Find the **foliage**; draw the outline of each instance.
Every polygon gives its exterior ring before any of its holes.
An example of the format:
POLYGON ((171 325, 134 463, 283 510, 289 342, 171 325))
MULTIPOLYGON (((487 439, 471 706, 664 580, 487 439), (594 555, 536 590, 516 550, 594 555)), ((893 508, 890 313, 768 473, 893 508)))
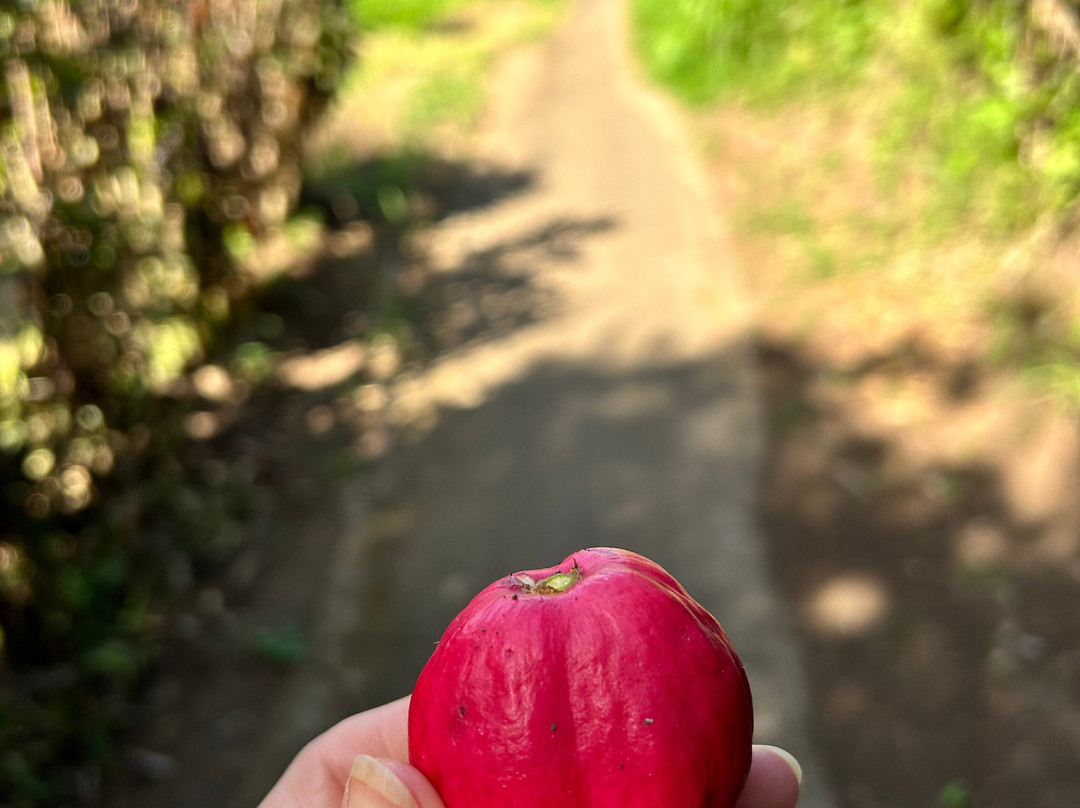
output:
POLYGON ((364 29, 370 29, 386 27, 421 28, 430 24, 446 13, 455 5, 460 5, 460 0, 393 0, 349 0, 349 11, 356 22, 364 29))
MULTIPOLYGON (((447 21, 449 15, 470 5, 475 5, 475 0, 348 0, 347 7, 354 21, 362 30, 396 29, 407 31, 419 31, 436 28, 447 21)), ((528 0, 535 5, 559 5, 563 0, 528 0)))
POLYGON ((885 4, 855 0, 820 0, 795 4, 774 0, 633 0, 637 45, 654 77, 692 103, 704 103, 722 94, 738 92, 761 99, 783 99, 792 92, 853 77, 864 66, 875 45, 877 23, 885 4))
POLYGON ((689 101, 698 103, 733 97, 749 104, 805 103, 826 95, 849 114, 868 118, 877 133, 877 160, 885 187, 915 178, 930 189, 924 217, 930 231, 939 233, 958 221, 966 220, 997 233, 1028 226, 1044 211, 1058 211, 1071 206, 1080 194, 1080 78, 1072 58, 1063 58, 1053 41, 1033 24, 1026 4, 1012 0, 969 3, 958 0, 926 0, 900 4, 863 0, 815 0, 794 5, 765 0, 634 0, 637 45, 653 77, 689 101))
POLYGON ((269 661, 282 666, 290 666, 295 665, 302 661, 306 654, 306 643, 302 629, 293 622, 279 629, 263 628, 258 631, 253 639, 254 651, 269 661))
POLYGON ((348 26, 335 0, 260 2, 82 0, 29 0, 0 10, 0 256, 0 492, 4 497, 0 553, 0 804, 24 806, 93 801, 94 766, 110 762, 113 732, 126 720, 127 697, 152 655, 161 624, 160 603, 178 588, 175 571, 229 552, 221 527, 244 516, 245 498, 227 479, 199 488, 172 457, 178 435, 155 427, 169 423, 170 394, 185 370, 206 354, 223 328, 242 314, 254 280, 236 245, 251 245, 284 228, 300 187, 299 138, 336 83, 346 57, 348 26), (121 483, 143 477, 137 492, 121 483))

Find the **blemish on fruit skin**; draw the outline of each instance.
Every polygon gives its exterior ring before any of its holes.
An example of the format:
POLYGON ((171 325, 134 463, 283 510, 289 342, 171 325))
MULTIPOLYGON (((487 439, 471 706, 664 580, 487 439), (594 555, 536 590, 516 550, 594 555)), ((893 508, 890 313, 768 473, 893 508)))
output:
POLYGON ((557 723, 552 723, 551 727, 551 731, 554 732, 556 731, 557 727, 557 723))
POLYGON ((464 705, 460 705, 458 709, 459 716, 461 717, 465 717, 466 713, 466 708, 464 705))
POLYGON ((647 726, 653 724, 655 719, 651 718, 648 718, 644 719, 643 724, 647 726))

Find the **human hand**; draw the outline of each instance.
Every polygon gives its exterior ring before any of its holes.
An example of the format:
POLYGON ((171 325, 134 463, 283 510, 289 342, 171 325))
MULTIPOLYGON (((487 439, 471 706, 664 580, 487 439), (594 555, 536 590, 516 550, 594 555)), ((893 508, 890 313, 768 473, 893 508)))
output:
MULTIPOLYGON (((347 718, 306 745, 263 801, 258 808, 445 808, 430 781, 408 763, 407 726, 409 696, 380 707, 347 718)), ((787 753, 772 747, 756 746, 747 783, 735 808, 796 808, 801 772, 795 760, 787 753)))

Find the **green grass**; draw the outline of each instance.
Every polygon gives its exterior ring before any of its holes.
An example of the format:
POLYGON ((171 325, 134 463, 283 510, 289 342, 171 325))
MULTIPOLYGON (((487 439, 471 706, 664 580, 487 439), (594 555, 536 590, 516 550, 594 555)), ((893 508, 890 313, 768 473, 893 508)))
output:
POLYGON ((1026 273, 1038 273, 1041 253, 1054 249, 1051 234, 1070 230, 1080 195, 1080 73, 1030 21, 1028 5, 1017 0, 914 0, 905 4, 877 0, 807 0, 796 5, 773 0, 632 0, 635 45, 652 79, 693 107, 708 109, 729 105, 750 113, 776 137, 775 160, 744 168, 752 186, 740 222, 744 233, 765 243, 783 244, 784 280, 803 291, 834 279, 850 283, 852 273, 867 273, 867 281, 851 288, 876 295, 872 272, 908 291, 907 304, 927 316, 952 312, 983 324, 989 335, 983 359, 1024 379, 1039 392, 1080 412, 1080 327, 1071 288, 1057 291, 1033 309, 1029 300, 1010 300, 997 281, 1023 261, 1026 273), (799 140, 803 120, 810 120, 836 135, 831 146, 818 132, 799 140), (980 312, 979 299, 995 301, 980 312))
POLYGON ((255 631, 251 644, 252 652, 258 657, 275 665, 283 667, 295 666, 304 660, 307 654, 307 644, 303 628, 294 622, 278 628, 262 627, 255 631))
POLYGON ((445 138, 447 127, 467 132, 476 121, 484 102, 484 80, 495 57, 511 47, 529 42, 547 32, 562 11, 562 0, 351 0, 351 12, 363 30, 359 58, 340 84, 335 102, 339 136, 331 138, 309 168, 316 174, 336 171, 354 158, 352 140, 359 131, 367 134, 360 151, 377 142, 382 148, 426 151, 445 138))
POLYGON ((808 0, 797 5, 774 0, 633 0, 636 47, 652 77, 692 106, 732 100, 758 109, 820 103, 866 119, 876 130, 874 149, 879 182, 886 191, 915 176, 925 190, 921 216, 926 233, 938 239, 961 224, 976 226, 993 236, 1027 228, 1045 212, 1053 213, 1072 205, 1080 194, 1080 77, 1074 67, 1056 61, 1049 45, 1028 34, 1026 6, 1007 0, 989 0, 976 4, 955 0, 918 0, 912 3, 889 3, 882 0, 808 0))
POLYGON ((882 4, 851 2, 809 2, 793 4, 779 0, 633 0, 636 45, 653 77, 692 104, 702 104, 724 95, 763 102, 777 102, 793 91, 811 89, 828 83, 849 81, 856 77, 873 51, 882 4))
POLYGON ((350 0, 348 7, 351 15, 360 27, 367 30, 394 27, 414 29, 424 28, 463 4, 463 0, 350 0))
POLYGON ((744 225, 749 232, 762 235, 808 235, 815 229, 815 223, 810 217, 802 200, 789 195, 775 205, 763 206, 749 210, 744 217, 744 225))
POLYGON ((482 83, 483 65, 464 63, 457 63, 446 72, 425 76, 412 90, 404 117, 404 125, 407 133, 424 133, 445 121, 457 122, 467 125, 474 123, 483 106, 483 90, 482 83))
POLYGON ((993 326, 993 339, 987 351, 988 358, 999 366, 1015 368, 1030 385, 1080 412, 1080 323, 1057 301, 1039 295, 1022 293, 1013 297, 994 300, 987 310, 993 326))

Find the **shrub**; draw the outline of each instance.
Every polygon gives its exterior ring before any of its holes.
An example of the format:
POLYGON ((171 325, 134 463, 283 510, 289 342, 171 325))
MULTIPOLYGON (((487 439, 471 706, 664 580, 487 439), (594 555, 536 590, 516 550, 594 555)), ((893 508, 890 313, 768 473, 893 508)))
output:
POLYGON ((96 772, 112 758, 113 734, 127 719, 129 694, 153 653, 170 558, 204 555, 219 521, 244 515, 237 497, 219 492, 209 499, 182 484, 185 474, 170 457, 169 402, 161 398, 244 311, 254 279, 241 262, 244 252, 285 223, 300 190, 299 139, 330 93, 344 65, 349 32, 338 0, 231 0, 81 0, 25 0, 0 10, 0 358, 0 491, 4 498, 0 528, 0 803, 12 807, 94 801, 96 772), (141 476, 137 490, 125 485, 141 476))

